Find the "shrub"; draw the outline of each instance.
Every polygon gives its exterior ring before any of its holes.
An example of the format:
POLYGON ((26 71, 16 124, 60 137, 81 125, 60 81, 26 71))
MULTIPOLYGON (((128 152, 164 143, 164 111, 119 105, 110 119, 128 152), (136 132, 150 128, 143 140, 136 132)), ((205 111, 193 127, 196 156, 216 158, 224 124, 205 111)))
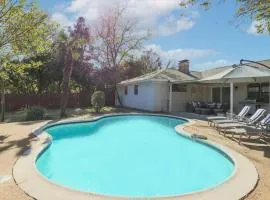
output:
POLYGON ((97 113, 100 112, 101 108, 104 107, 105 103, 105 95, 103 91, 95 91, 91 97, 91 103, 97 113))
POLYGON ((26 109, 26 120, 28 121, 41 120, 45 118, 46 111, 43 107, 37 106, 33 106, 31 107, 26 109))

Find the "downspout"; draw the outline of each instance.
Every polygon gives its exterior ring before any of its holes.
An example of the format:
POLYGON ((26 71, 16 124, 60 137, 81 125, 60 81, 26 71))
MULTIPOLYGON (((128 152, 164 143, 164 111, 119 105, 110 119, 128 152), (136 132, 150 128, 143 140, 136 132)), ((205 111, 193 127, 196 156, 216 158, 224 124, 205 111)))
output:
POLYGON ((117 100, 118 100, 120 106, 122 107, 122 103, 117 89, 117 84, 115 87, 115 91, 117 96, 117 100))
POLYGON ((171 81, 167 82, 170 84, 169 87, 169 112, 173 111, 172 110, 172 83, 169 82, 171 81))
POLYGON ((230 82, 230 116, 232 119, 233 115, 233 102, 234 104, 233 100, 234 86, 233 82, 230 82))

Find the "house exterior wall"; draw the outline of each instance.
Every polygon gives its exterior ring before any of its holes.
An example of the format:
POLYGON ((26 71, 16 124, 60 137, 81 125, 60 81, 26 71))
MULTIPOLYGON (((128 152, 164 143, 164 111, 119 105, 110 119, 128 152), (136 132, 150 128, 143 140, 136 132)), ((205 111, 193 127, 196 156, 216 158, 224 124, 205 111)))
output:
POLYGON ((172 106, 171 111, 173 112, 177 112, 182 111, 182 112, 186 110, 187 98, 187 92, 172 92, 172 106))
MULTIPOLYGON (((121 100, 122 106, 126 107, 139 109, 144 110, 155 111, 153 112, 167 111, 168 91, 168 84, 166 83, 162 83, 144 82, 146 83, 131 84, 127 85, 128 89, 128 93, 129 94, 125 95, 125 86, 117 86, 117 90, 120 98, 121 100), (134 85, 138 85, 138 95, 134 95, 134 85)), ((120 105, 119 104, 117 97, 117 93, 116 95, 116 105, 120 105)))
POLYGON ((241 83, 237 84, 234 84, 234 108, 233 106, 234 112, 239 112, 241 110, 242 106, 240 103, 240 102, 245 100, 247 97, 247 85, 249 84, 245 83, 241 83))
POLYGON ((191 84, 187 85, 187 102, 196 101, 211 101, 212 97, 211 96, 211 89, 206 85, 200 85, 191 84))
POLYGON ((155 111, 158 111, 167 112, 169 108, 169 84, 167 83, 157 83, 152 85, 154 85, 154 95, 155 107, 155 111))
MULTIPOLYGON (((240 84, 235 84, 234 91, 234 112, 239 112, 243 106, 244 105, 240 103, 243 101, 247 98, 247 91, 248 83, 238 83, 240 84)), ((268 103, 257 103, 261 105, 261 108, 266 109, 269 113, 270 111, 270 104, 268 103)), ((254 105, 251 110, 251 113, 255 112, 256 108, 255 105, 254 105)))
MULTIPOLYGON (((169 83, 147 82, 149 83, 138 83, 138 95, 134 95, 134 84, 128 85, 128 93, 126 96, 124 93, 124 86, 118 86, 117 89, 123 106, 133 108, 158 112, 162 111, 167 112, 169 108, 169 83)), ((193 101, 199 101, 212 102, 212 87, 223 87, 219 84, 200 84, 202 85, 194 84, 187 84, 187 93, 179 92, 172 92, 172 112, 186 111, 186 103, 193 101)), ((236 113, 240 111, 243 106, 244 105, 240 103, 247 98, 247 89, 248 83, 238 83, 234 85, 234 112, 236 113)), ((270 112, 270 104, 261 104, 262 108, 266 109, 270 112)), ((119 104, 116 93, 116 105, 120 105, 119 104)), ((227 83, 224 87, 230 87, 227 83)))

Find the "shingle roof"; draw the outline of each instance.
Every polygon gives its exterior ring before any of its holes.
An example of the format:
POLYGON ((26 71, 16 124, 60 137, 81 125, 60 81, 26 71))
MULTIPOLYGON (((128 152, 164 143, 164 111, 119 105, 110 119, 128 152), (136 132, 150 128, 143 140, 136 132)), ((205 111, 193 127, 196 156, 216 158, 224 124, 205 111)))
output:
POLYGON ((167 69, 160 69, 156 71, 149 73, 145 74, 141 76, 126 80, 119 83, 120 84, 125 84, 141 82, 154 81, 162 82, 166 81, 175 82, 183 81, 181 82, 197 80, 195 77, 188 75, 179 71, 175 69, 165 68, 167 69))
MULTIPOLYGON (((152 81, 157 81, 162 82, 167 81, 179 83, 180 82, 192 82, 197 81, 201 79, 213 78, 218 75, 225 73, 231 69, 232 69, 232 66, 222 66, 224 67, 219 67, 199 72, 200 71, 191 71, 189 75, 181 72, 176 69, 169 68, 157 70, 153 72, 145 74, 141 76, 126 80, 119 83, 120 84, 125 84, 141 82, 152 81)), ((266 65, 270 66, 270 59, 266 60, 260 61, 258 61, 266 65)), ((261 66, 253 63, 250 65, 260 68, 265 68, 261 66)))
POLYGON ((234 67, 228 68, 225 70, 221 72, 205 78, 204 78, 199 81, 203 82, 218 83, 223 82, 223 83, 228 81, 229 80, 233 80, 233 82, 247 82, 254 81, 254 78, 266 79, 269 79, 270 75, 270 69, 268 69, 264 67, 257 67, 253 65, 249 66, 250 65, 235 65, 234 67))
MULTIPOLYGON (((218 67, 206 70, 200 72, 194 71, 196 72, 191 72, 191 74, 193 74, 200 79, 207 78, 207 77, 214 76, 216 74, 224 72, 227 70, 232 68, 232 65, 228 66, 226 66, 218 67)), ((266 60, 258 61, 259 62, 266 65, 270 66, 270 59, 266 60)), ((254 63, 250 63, 250 66, 252 66, 260 68, 265 68, 262 66, 254 63)))

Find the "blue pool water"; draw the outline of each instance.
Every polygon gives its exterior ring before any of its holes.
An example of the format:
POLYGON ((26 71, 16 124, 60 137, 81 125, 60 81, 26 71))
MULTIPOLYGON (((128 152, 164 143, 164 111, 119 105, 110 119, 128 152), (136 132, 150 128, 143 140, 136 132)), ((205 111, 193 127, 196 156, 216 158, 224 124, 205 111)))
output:
POLYGON ((234 169, 234 165, 230 159, 219 151, 205 144, 191 140, 176 133, 175 126, 179 124, 185 123, 185 121, 180 119, 161 116, 139 116, 118 116, 103 118, 94 122, 75 123, 55 126, 45 129, 53 138, 52 144, 44 151, 40 155, 36 162, 37 169, 46 177, 54 182, 70 188, 113 196, 146 197, 173 195, 178 195, 211 188, 223 182, 230 177, 234 169))

